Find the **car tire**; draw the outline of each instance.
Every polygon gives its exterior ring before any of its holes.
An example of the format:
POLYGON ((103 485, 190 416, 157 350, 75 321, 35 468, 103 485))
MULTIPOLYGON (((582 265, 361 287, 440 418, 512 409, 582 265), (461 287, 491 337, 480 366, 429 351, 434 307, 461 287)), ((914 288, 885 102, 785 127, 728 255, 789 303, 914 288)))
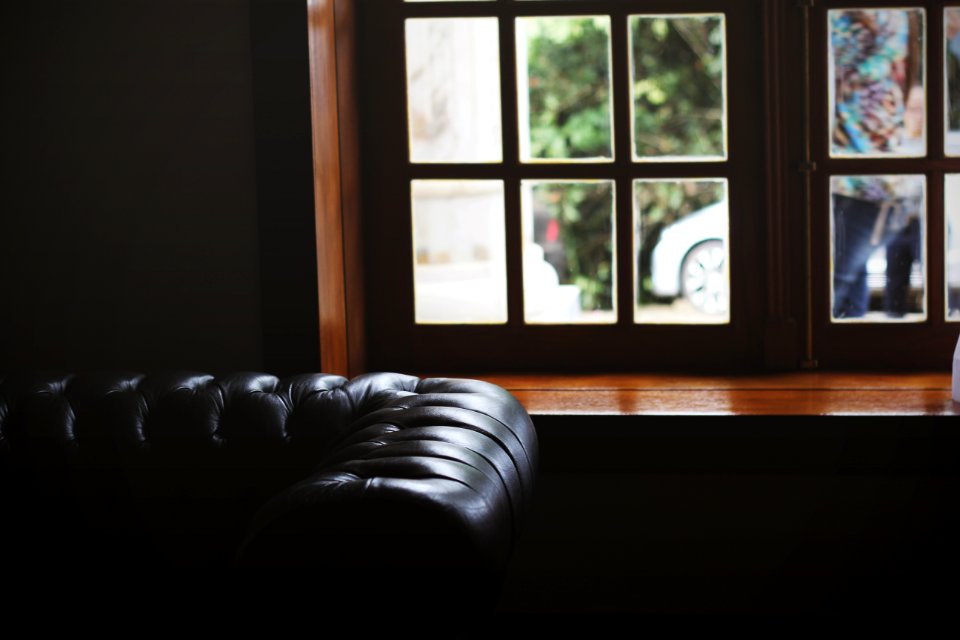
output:
POLYGON ((680 278, 682 295, 696 310, 709 315, 722 315, 727 313, 729 308, 729 287, 726 270, 726 252, 722 240, 708 240, 695 245, 685 256, 681 265, 680 278))

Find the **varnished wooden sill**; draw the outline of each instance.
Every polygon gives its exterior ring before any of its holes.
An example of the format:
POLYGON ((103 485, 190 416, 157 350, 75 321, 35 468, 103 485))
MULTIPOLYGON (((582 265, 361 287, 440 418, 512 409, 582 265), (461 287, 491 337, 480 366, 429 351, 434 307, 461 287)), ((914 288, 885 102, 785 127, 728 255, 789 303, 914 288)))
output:
POLYGON ((757 415, 776 416, 802 415, 931 416, 960 414, 960 405, 954 404, 951 397, 951 377, 949 373, 867 373, 796 372, 790 373, 741 376, 693 376, 642 374, 582 375, 511 374, 474 376, 506 388, 534 415, 757 415))

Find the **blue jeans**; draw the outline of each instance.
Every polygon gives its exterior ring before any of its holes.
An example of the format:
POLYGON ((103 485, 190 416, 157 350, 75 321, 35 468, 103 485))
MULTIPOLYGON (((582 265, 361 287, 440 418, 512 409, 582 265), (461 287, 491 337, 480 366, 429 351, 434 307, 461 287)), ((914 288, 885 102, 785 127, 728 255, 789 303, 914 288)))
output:
POLYGON ((913 263, 921 257, 921 241, 920 222, 919 218, 912 218, 905 228, 896 234, 887 246, 886 251, 887 256, 886 283, 884 295, 884 309, 889 317, 901 317, 914 310, 910 297, 910 279, 913 263))
MULTIPOLYGON (((868 309, 869 299, 866 264, 872 253, 880 246, 887 247, 902 234, 917 230, 919 226, 901 228, 885 223, 877 230, 877 220, 881 210, 881 204, 865 200, 833 194, 833 212, 834 228, 833 317, 838 319, 863 317, 868 309)), ((907 274, 894 272, 894 286, 901 287, 908 281, 912 260, 906 263, 907 274)), ((904 259, 896 260, 895 268, 902 268, 904 259)), ((896 313, 905 311, 898 308, 891 310, 896 313)), ((896 294, 887 301, 896 299, 896 294)))

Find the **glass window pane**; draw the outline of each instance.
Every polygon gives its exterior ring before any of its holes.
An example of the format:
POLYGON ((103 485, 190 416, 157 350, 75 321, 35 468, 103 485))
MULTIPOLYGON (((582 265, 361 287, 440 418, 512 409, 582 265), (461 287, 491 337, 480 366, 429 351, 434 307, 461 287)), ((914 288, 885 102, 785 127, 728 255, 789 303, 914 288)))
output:
POLYGON ((425 324, 497 324, 507 322, 507 303, 504 219, 504 182, 496 180, 414 180, 411 184, 413 223, 415 306, 416 323, 425 324))
POLYGON ((496 18, 419 18, 406 20, 406 54, 408 98, 408 131, 411 162, 430 163, 473 162, 478 163, 500 162, 502 158, 498 26, 496 18))
POLYGON ((842 9, 828 11, 829 37, 829 92, 831 157, 923 157, 926 152, 924 18, 924 9, 842 9))
POLYGON ((945 260, 947 296, 947 319, 955 321, 960 320, 960 174, 947 174, 945 178, 945 191, 944 195, 946 224, 945 260))
POLYGON ((944 9, 945 60, 946 88, 945 93, 946 109, 945 153, 950 156, 960 156, 960 7, 949 7, 944 9))
POLYGON ((615 303, 614 183, 610 181, 578 181, 560 182, 522 181, 523 267, 525 319, 526 323, 616 323, 615 303))
POLYGON ((578 16, 574 17, 521 17, 516 20, 518 96, 518 116, 520 127, 520 159, 525 162, 577 160, 581 161, 609 161, 613 159, 612 144, 610 18, 606 16, 578 16))
POLYGON ((921 175, 857 175, 859 176, 831 176, 832 315, 833 321, 867 321, 874 322, 899 321, 916 322, 926 318, 925 272, 925 177, 921 175))
POLYGON ((634 316, 635 322, 661 324, 724 324, 729 322, 729 275, 727 182, 723 179, 684 179, 680 180, 634 180, 634 249, 637 271, 634 316))
POLYGON ((726 156, 725 37, 724 16, 720 14, 680 16, 629 16, 632 92, 633 157, 635 161, 654 160, 723 160, 726 156))

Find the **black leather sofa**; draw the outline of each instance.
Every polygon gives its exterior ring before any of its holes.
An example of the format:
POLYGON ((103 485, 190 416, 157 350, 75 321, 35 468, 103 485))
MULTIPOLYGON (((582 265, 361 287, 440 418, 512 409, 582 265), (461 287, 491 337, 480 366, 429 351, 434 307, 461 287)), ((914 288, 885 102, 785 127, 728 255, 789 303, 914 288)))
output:
POLYGON ((429 607, 492 606, 534 487, 538 454, 536 433, 526 412, 507 391, 485 382, 453 379, 423 379, 392 373, 368 374, 352 379, 320 374, 279 379, 270 375, 238 373, 217 378, 199 374, 135 375, 20 375, 0 380, 0 544, 6 585, 43 576, 108 576, 119 592, 178 579, 178 590, 219 575, 216 589, 289 595, 295 590, 288 580, 248 578, 279 567, 314 585, 312 606, 340 607, 357 603, 355 593, 377 592, 378 609, 414 591, 429 607))

